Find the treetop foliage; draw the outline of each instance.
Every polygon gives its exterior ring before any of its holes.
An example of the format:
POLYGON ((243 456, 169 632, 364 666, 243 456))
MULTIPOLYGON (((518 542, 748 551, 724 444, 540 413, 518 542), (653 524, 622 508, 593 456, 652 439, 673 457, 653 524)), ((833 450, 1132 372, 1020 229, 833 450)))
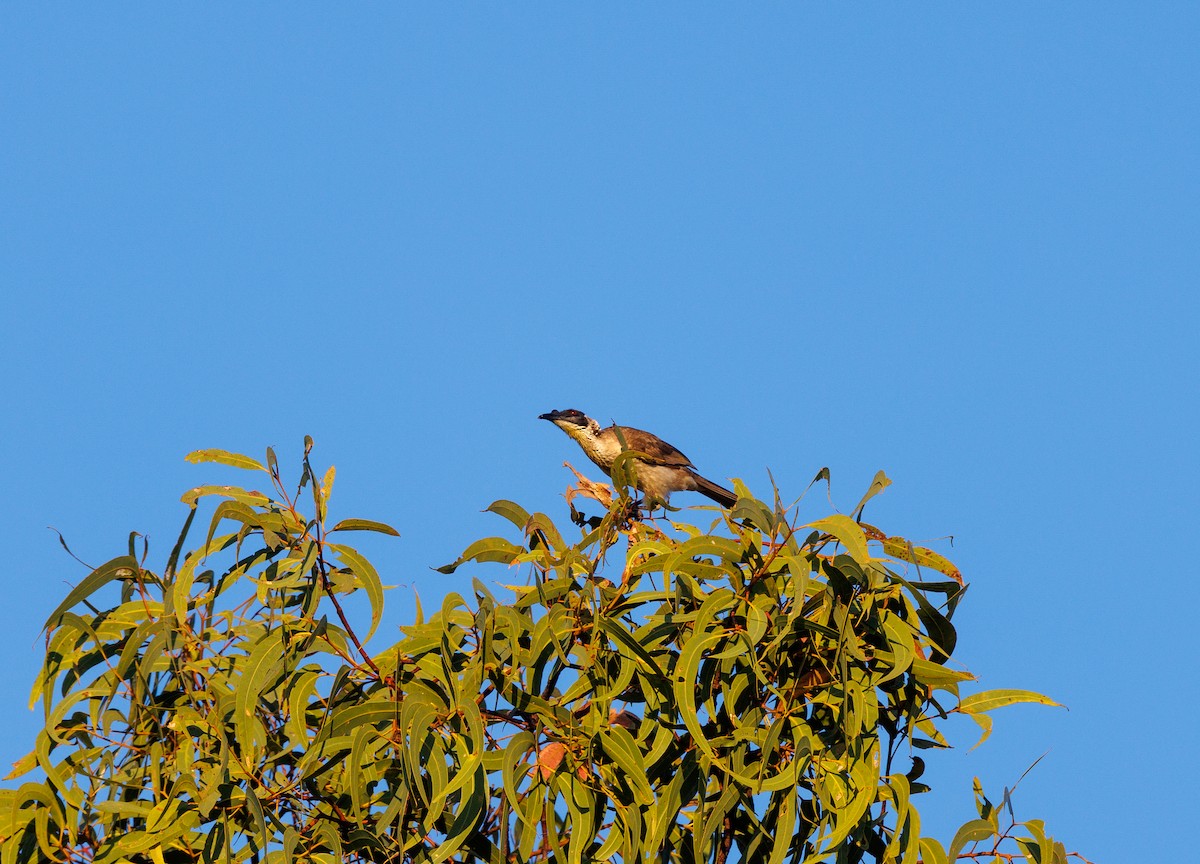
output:
POLYGON ((0 792, 0 862, 510 862, 731 862, 868 861, 941 864, 966 856, 1062 863, 1069 855, 1037 820, 1016 821, 1008 794, 995 806, 976 784, 977 815, 945 845, 921 832, 924 759, 948 746, 943 729, 949 714, 966 714, 990 731, 990 711, 1015 702, 1054 702, 1024 689, 960 693, 974 676, 951 664, 958 638, 951 617, 964 596, 963 577, 945 557, 863 522, 863 506, 889 483, 881 472, 854 511, 802 523, 795 507, 756 499, 741 482, 733 509, 696 508, 708 529, 671 518, 640 518, 630 496, 634 454, 618 458, 611 488, 580 477, 567 495, 575 525, 564 532, 547 516, 501 500, 487 508, 508 523, 506 535, 477 540, 441 572, 465 568, 515 583, 498 590, 475 577, 470 598, 448 593, 436 611, 400 628, 400 641, 374 653, 366 648, 381 619, 386 588, 374 566, 344 538, 353 531, 398 532, 369 519, 327 519, 335 469, 314 472, 307 438, 299 483, 289 489, 270 449, 264 461, 211 449, 187 457, 248 469, 271 490, 201 485, 182 496, 188 510, 178 541, 159 570, 134 534, 125 553, 94 570, 66 596, 46 621, 46 655, 31 696, 46 718, 32 750, 7 778, 26 781, 0 792), (202 502, 215 502, 202 542, 186 552, 202 502), (345 599, 365 594, 369 620, 354 623, 345 599), (604 514, 586 518, 574 506, 580 498, 600 503, 604 514))

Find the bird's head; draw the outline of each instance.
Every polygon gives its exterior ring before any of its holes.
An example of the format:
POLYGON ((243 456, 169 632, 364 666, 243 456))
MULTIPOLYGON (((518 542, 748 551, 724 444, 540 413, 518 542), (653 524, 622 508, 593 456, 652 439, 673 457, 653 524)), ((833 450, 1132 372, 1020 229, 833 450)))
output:
POLYGON ((599 424, 576 409, 567 409, 562 411, 555 410, 539 415, 539 419, 547 420, 551 422, 570 436, 577 439, 585 436, 598 434, 600 430, 599 424))

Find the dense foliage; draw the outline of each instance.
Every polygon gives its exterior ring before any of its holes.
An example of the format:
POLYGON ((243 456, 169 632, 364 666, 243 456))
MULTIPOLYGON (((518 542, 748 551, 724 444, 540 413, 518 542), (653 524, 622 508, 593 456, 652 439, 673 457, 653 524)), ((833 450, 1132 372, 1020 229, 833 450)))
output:
MULTIPOLYGON (((188 491, 184 530, 162 569, 151 571, 133 536, 127 553, 92 571, 47 620, 47 655, 32 696, 45 707, 45 729, 10 777, 36 777, 0 793, 2 861, 527 862, 919 861, 936 864, 988 850, 1048 864, 1068 857, 1037 821, 1000 823, 1010 802, 994 806, 976 789, 979 812, 946 846, 921 834, 922 756, 947 745, 939 726, 951 712, 968 713, 988 729, 988 710, 1013 702, 1050 700, 1022 690, 959 694, 971 675, 948 665, 957 639, 950 617, 964 592, 960 575, 946 559, 862 522, 862 507, 802 525, 793 508, 757 500, 740 484, 736 508, 689 511, 713 522, 708 530, 664 518, 640 518, 628 495, 630 460, 617 460, 613 491, 580 478, 567 500, 583 496, 604 504, 604 516, 577 518, 572 541, 547 517, 501 500, 488 508, 512 524, 510 537, 481 539, 443 570, 498 562, 509 567, 504 601, 477 578, 471 599, 449 593, 437 613, 404 627, 399 642, 374 654, 364 648, 380 621, 385 591, 375 567, 343 538, 350 531, 396 532, 382 523, 359 519, 326 521, 334 472, 314 473, 308 443, 298 489, 286 489, 271 450, 265 463, 219 450, 189 456, 258 471, 272 492, 209 486, 188 491), (184 553, 200 503, 218 501, 202 544, 184 553), (361 590, 369 601, 369 621, 360 634, 347 615, 346 596, 361 590)), ((881 473, 866 498, 888 485, 881 473)))

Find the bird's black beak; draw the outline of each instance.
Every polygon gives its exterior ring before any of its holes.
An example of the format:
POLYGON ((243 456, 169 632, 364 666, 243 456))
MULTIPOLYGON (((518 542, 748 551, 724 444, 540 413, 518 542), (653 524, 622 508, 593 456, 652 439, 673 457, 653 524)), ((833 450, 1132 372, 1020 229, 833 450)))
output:
POLYGON ((538 415, 538 419, 553 421, 560 415, 560 412, 556 410, 552 410, 552 411, 538 415))

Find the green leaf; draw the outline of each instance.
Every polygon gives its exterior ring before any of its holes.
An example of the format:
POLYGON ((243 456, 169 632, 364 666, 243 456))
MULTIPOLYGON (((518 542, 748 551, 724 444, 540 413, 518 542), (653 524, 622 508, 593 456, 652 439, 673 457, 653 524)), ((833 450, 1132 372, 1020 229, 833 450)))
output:
POLYGON ((235 721, 238 731, 238 741, 247 748, 255 737, 255 727, 259 726, 255 713, 260 704, 260 696, 270 685, 274 685, 284 666, 284 653, 282 644, 283 630, 275 630, 266 634, 254 647, 244 665, 244 670, 235 692, 235 703, 237 710, 235 721))
POLYGON ((35 752, 30 752, 20 759, 13 763, 12 771, 2 778, 6 781, 19 778, 35 768, 37 764, 37 757, 35 752))
POLYGON ((272 501, 261 492, 249 492, 237 486, 210 486, 195 486, 180 496, 180 500, 189 506, 194 506, 200 498, 211 496, 219 496, 223 498, 229 498, 250 506, 268 506, 272 501))
POLYGON ((920 683, 930 686, 938 687, 951 685, 966 681, 975 680, 975 676, 969 672, 953 670, 941 665, 917 657, 912 663, 911 673, 920 683))
POLYGON ((591 864, 592 860, 591 856, 584 857, 595 840, 597 828, 595 795, 576 778, 570 780, 570 788, 566 798, 570 822, 570 830, 568 840, 568 864, 591 864))
POLYGON ((892 482, 881 469, 875 476, 869 488, 855 508, 851 511, 856 519, 860 517, 867 502, 872 498, 886 489, 892 482))
POLYGON ((377 733, 368 724, 357 728, 353 731, 351 749, 346 761, 349 771, 349 782, 353 816, 360 826, 364 825, 364 820, 366 805, 366 782, 363 775, 363 765, 373 757, 373 752, 368 755, 368 747, 373 747, 377 740, 377 733))
POLYGON ((676 550, 678 555, 683 558, 693 558, 704 555, 708 555, 732 563, 740 561, 746 551, 735 541, 727 538, 711 536, 698 536, 685 541, 676 550))
POLYGON ((339 521, 329 532, 344 531, 371 531, 392 536, 399 537, 400 533, 388 524, 372 520, 351 518, 339 521))
POLYGON ((318 740, 345 735, 351 730, 362 725, 375 725, 379 723, 399 720, 399 704, 392 701, 348 705, 335 711, 322 731, 318 740))
POLYGON ((525 760, 530 750, 534 747, 536 740, 531 732, 521 731, 514 735, 505 747, 502 771, 502 785, 510 805, 519 818, 523 818, 522 797, 518 791, 518 785, 521 779, 517 774, 520 769, 522 777, 529 767, 525 760))
POLYGON ((530 518, 530 514, 518 504, 510 501, 501 499, 494 502, 486 508, 484 512, 492 512, 502 516, 514 524, 517 528, 524 530, 530 518))
POLYGON ((865 535, 861 526, 848 516, 841 514, 834 514, 801 527, 810 527, 832 536, 841 542, 845 547, 848 553, 857 563, 866 564, 871 560, 865 535))
POLYGON ((677 662, 674 686, 677 701, 682 709, 682 719, 697 744, 706 755, 715 762, 720 758, 705 735, 701 725, 696 700, 696 683, 704 651, 720 642, 726 636, 722 631, 693 636, 685 646, 677 662))
POLYGON ((994 827, 990 821, 983 819, 974 819, 963 824, 955 834, 948 852, 948 858, 952 861, 956 860, 959 854, 967 844, 981 841, 994 836, 994 827))
POLYGON ((554 554, 559 555, 565 544, 558 530, 546 514, 536 513, 531 515, 524 529, 531 550, 536 549, 539 544, 548 546, 554 554))
POLYGON ((1009 705, 1021 703, 1034 703, 1057 707, 1065 707, 1048 697, 1033 691, 1017 689, 995 689, 970 695, 960 701, 957 710, 963 713, 976 714, 1009 705))
POLYGON ((139 572, 138 562, 131 556, 125 555, 113 559, 93 571, 79 583, 55 609, 48 618, 43 626, 42 631, 54 629, 60 616, 64 613, 108 583, 116 579, 130 578, 139 572))
POLYGON ((947 659, 953 652, 957 643, 957 632, 950 620, 931 604, 919 587, 898 574, 892 574, 893 578, 906 587, 917 604, 917 615, 924 627, 926 634, 936 650, 935 658, 947 659))
POLYGON ((922 864, 951 864, 944 847, 936 839, 924 837, 919 840, 919 846, 922 864))
POLYGON ((328 546, 334 550, 358 579, 367 593, 371 608, 371 622, 363 642, 369 641, 380 622, 384 607, 384 589, 378 573, 368 560, 352 547, 332 543, 328 546))
POLYGON ((782 864, 787 852, 795 838, 795 813, 797 797, 795 794, 784 794, 778 811, 771 851, 767 864, 782 864))
POLYGON ((641 753, 634 739, 626 729, 615 725, 600 731, 599 741, 604 752, 623 772, 623 778, 632 790, 638 804, 648 806, 654 803, 654 796, 647 780, 647 770, 641 753))
POLYGON ((882 544, 885 552, 896 559, 931 568, 952 577, 958 586, 963 586, 963 579, 961 573, 955 565, 943 556, 936 552, 927 548, 915 546, 905 539, 900 537, 888 537, 882 544))
POLYGON ((186 461, 196 464, 203 463, 216 463, 238 468, 266 471, 263 465, 253 458, 240 454, 218 449, 205 449, 193 451, 185 456, 186 461))
POLYGON ((525 549, 503 538, 494 537, 482 539, 471 544, 456 561, 435 569, 440 573, 447 574, 453 573, 457 568, 467 561, 486 562, 494 562, 510 564, 519 556, 525 553, 525 549))
POLYGON ((645 666, 647 670, 664 683, 668 680, 667 677, 653 657, 629 630, 620 623, 606 617, 600 619, 599 623, 605 633, 619 645, 627 650, 645 666))
POLYGON ((910 669, 915 656, 913 631, 901 618, 889 611, 884 618, 883 626, 891 651, 876 651, 876 657, 890 663, 891 669, 874 682, 877 686, 901 675, 910 669))
POLYGON ((248 810, 253 817, 255 828, 255 835, 260 843, 264 845, 274 838, 268 832, 262 805, 255 794, 249 783, 240 788, 245 797, 248 810))
POLYGON ((969 749, 973 750, 982 745, 990 736, 993 726, 993 720, 990 715, 979 713, 973 713, 968 715, 981 727, 982 733, 980 739, 969 749))
POLYGON ((447 837, 430 853, 430 860, 435 864, 445 861, 457 852, 476 830, 486 814, 488 799, 487 779, 481 764, 474 770, 469 773, 470 780, 461 797, 459 807, 446 833, 447 837))
POLYGON ((744 486, 739 485, 740 481, 735 481, 735 492, 739 496, 737 502, 730 512, 730 520, 749 524, 761 531, 768 534, 774 529, 776 522, 775 514, 761 502, 748 496, 744 491, 744 486))

